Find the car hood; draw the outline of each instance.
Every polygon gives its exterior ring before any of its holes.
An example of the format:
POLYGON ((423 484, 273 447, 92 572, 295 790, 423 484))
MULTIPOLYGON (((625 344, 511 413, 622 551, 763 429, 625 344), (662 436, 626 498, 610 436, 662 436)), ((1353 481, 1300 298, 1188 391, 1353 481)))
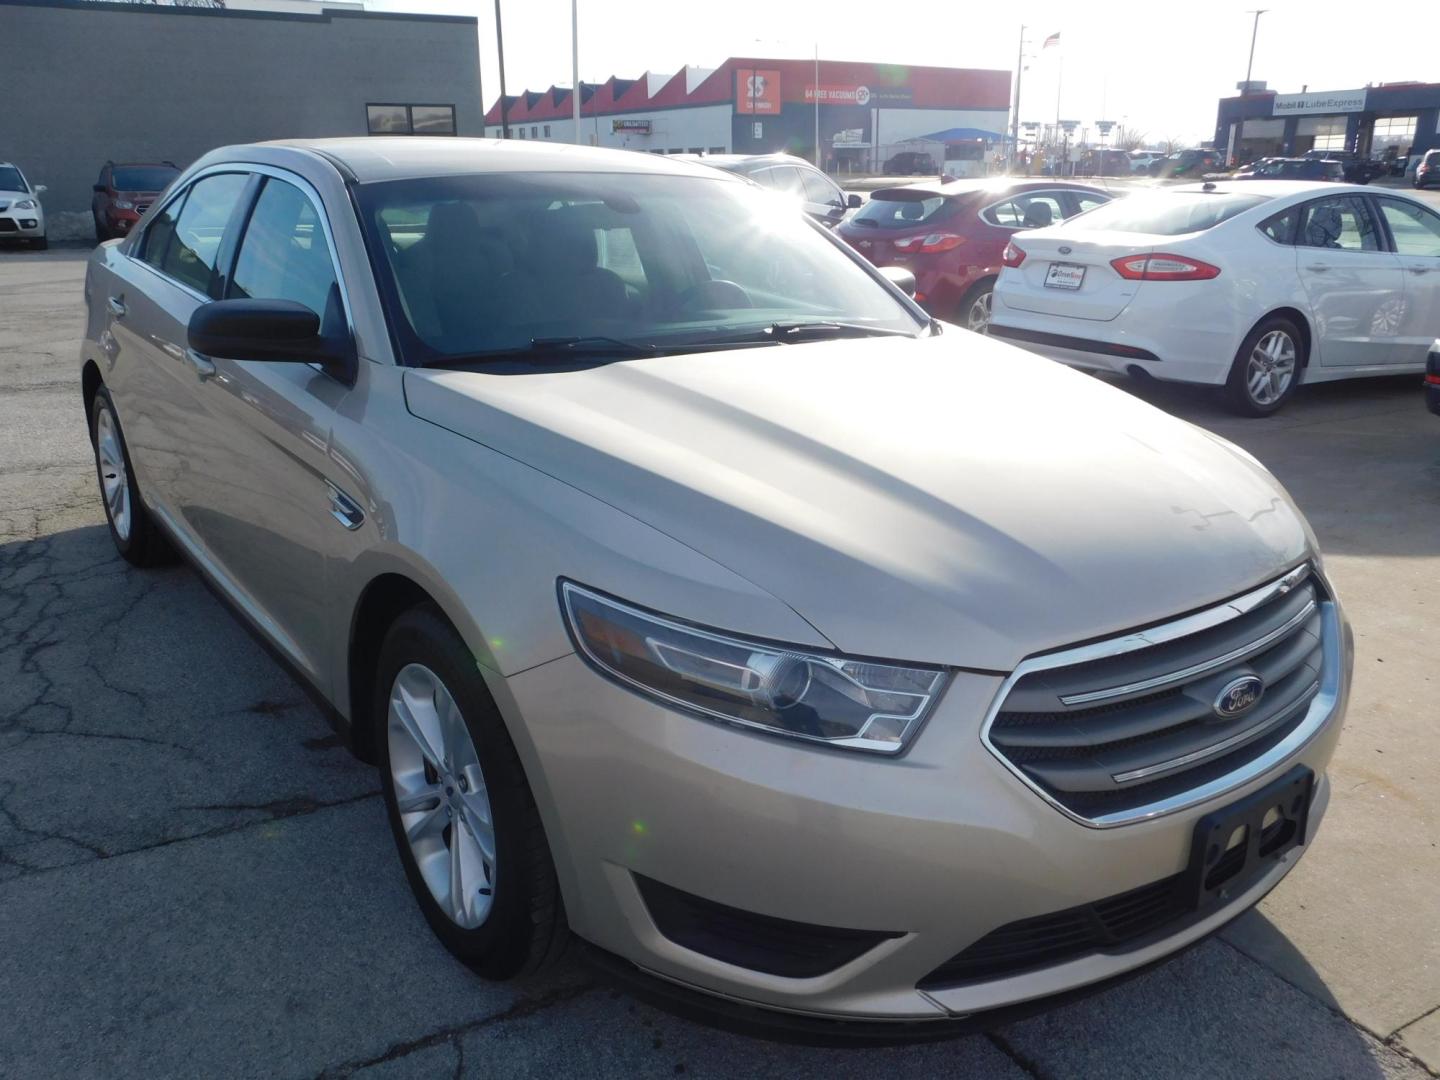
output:
MULTIPOLYGON (((1030 654, 1165 619, 1234 595, 1295 565, 1310 549, 1309 529, 1279 484, 1247 454, 1108 385, 1023 351, 959 330, 929 339, 862 339, 622 361, 579 370, 520 374, 410 369, 403 380, 412 414, 511 456, 601 499, 730 568, 783 600, 843 652, 1005 671, 1030 654)), ((710 621, 680 597, 672 614, 700 622, 710 621)))
POLYGON ((31 193, 17 190, 0 189, 0 200, 8 202, 13 200, 17 200, 34 197, 31 193))

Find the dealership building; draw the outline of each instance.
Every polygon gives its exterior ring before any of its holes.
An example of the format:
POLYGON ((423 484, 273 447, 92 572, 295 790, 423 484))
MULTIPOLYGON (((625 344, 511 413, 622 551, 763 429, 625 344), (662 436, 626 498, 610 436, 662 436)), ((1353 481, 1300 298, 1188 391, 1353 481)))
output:
MULTIPOLYGON (((1008 131, 1011 72, 853 62, 732 58, 713 68, 685 67, 674 73, 646 73, 638 78, 611 78, 600 84, 581 83, 580 143, 659 153, 761 153, 788 151, 814 160, 817 112, 823 161, 830 171, 875 168, 900 149, 928 152, 937 161, 959 154, 982 163, 986 150, 1000 144, 1008 131)), ((489 135, 563 142, 576 142, 570 88, 552 88, 510 96, 493 104, 484 118, 489 135)))
POLYGON ((1265 89, 1263 84, 1248 84, 1249 92, 1219 101, 1214 145, 1243 161, 1265 156, 1301 155, 1310 150, 1354 151, 1372 158, 1412 158, 1440 145, 1440 83, 1399 82, 1381 83, 1354 90, 1278 93, 1265 89))
POLYGON ((371 12, 358 3, 299 3, 294 0, 228 0, 224 9, 69 0, 0 0, 0 81, 8 107, 0 128, 0 159, 15 162, 32 182, 48 185, 43 199, 52 238, 91 235, 91 189, 106 161, 188 164, 216 146, 269 139, 380 134, 483 134, 476 18, 371 12))

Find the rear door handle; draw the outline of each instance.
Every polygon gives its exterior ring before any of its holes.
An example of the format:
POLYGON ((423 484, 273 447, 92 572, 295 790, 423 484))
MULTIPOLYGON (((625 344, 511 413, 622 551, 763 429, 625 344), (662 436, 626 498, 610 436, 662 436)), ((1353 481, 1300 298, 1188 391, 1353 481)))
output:
POLYGON ((121 297, 117 296, 110 296, 107 301, 107 305, 108 309, 113 316, 117 318, 121 318, 125 316, 127 309, 121 297))
POLYGON ((187 348, 184 353, 186 359, 194 368, 199 379, 203 381, 214 375, 216 371, 214 363, 194 350, 187 348))
POLYGON ((357 503, 332 483, 327 480, 326 485, 329 498, 330 514, 348 530, 353 531, 357 529, 363 524, 365 517, 363 510, 357 503))

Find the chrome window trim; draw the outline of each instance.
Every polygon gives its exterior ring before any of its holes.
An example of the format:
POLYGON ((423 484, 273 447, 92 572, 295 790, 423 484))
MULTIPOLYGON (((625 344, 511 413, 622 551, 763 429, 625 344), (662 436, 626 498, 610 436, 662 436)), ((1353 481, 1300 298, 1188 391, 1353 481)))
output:
POLYGON ((991 755, 1023 784, 1072 821, 1089 828, 1106 829, 1151 820, 1176 813, 1224 795, 1277 768, 1315 738, 1334 714, 1341 692, 1343 636, 1338 606, 1333 600, 1321 600, 1318 605, 1322 619, 1322 675, 1318 692, 1311 700, 1302 721, 1282 741, 1263 754, 1223 776, 1176 795, 1122 811, 1087 817, 1067 808, 1008 759, 994 744, 989 735, 1012 689, 1023 678, 1034 673, 1126 653, 1176 639, 1226 622, 1293 588, 1313 572, 1319 578, 1318 568, 1307 562, 1276 579, 1234 599, 1180 619, 1104 641, 1025 659, 1001 684, 982 723, 979 738, 991 755))
MULTIPOLYGON (((213 302, 213 298, 170 277, 132 252, 141 241, 135 238, 148 234, 150 223, 204 178, 220 173, 234 173, 264 175, 295 186, 311 202, 324 233, 332 267, 338 285, 347 327, 353 339, 355 332, 354 319, 347 286, 338 257, 338 251, 325 202, 311 183, 294 172, 272 165, 241 161, 228 161, 208 166, 186 179, 184 184, 171 193, 161 202, 152 203, 151 212, 146 215, 144 228, 133 232, 123 252, 127 259, 146 268, 166 282, 180 288, 203 303, 213 302)), ((236 245, 235 255, 238 261, 240 244, 236 245)))

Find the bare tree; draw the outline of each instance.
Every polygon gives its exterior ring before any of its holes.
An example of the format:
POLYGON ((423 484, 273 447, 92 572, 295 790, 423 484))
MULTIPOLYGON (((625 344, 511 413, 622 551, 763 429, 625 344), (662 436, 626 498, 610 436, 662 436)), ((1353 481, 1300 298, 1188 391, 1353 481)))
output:
POLYGON ((1162 142, 1166 156, 1170 156, 1187 147, 1184 140, 1172 135, 1164 138, 1162 142))
POLYGON ((1113 147, 1127 152, 1144 148, 1148 133, 1124 126, 1120 126, 1116 130, 1112 143, 1113 147))

